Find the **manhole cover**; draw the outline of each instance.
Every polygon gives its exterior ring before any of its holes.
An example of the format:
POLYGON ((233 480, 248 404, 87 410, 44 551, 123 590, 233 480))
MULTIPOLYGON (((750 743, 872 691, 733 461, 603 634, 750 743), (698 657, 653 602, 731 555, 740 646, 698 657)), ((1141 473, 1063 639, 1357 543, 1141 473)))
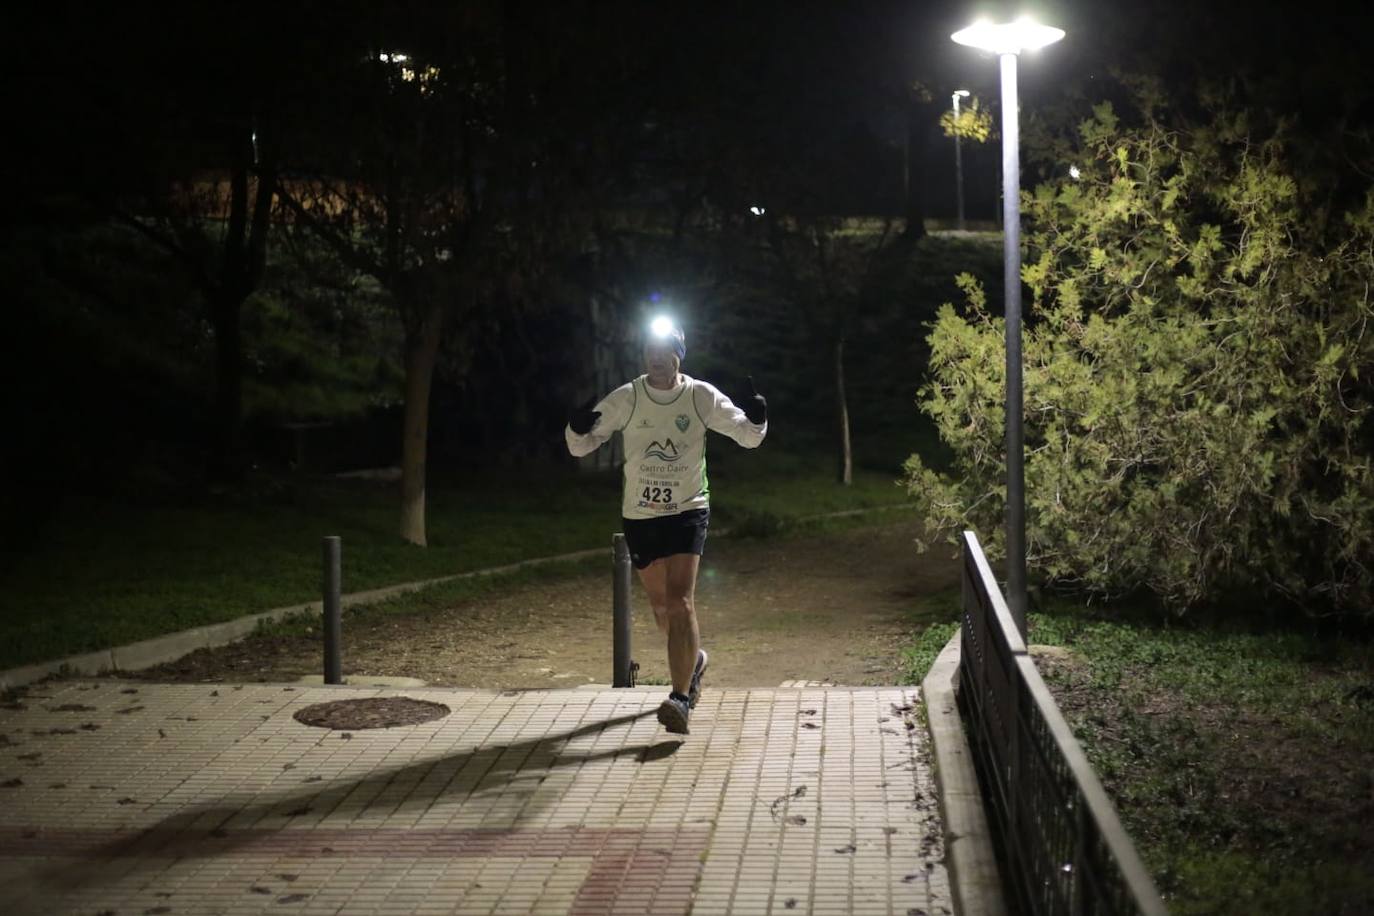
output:
POLYGON ((442 718, 451 712, 445 704, 402 697, 384 697, 333 701, 311 705, 297 711, 292 718, 305 725, 334 729, 356 730, 418 724, 442 718))

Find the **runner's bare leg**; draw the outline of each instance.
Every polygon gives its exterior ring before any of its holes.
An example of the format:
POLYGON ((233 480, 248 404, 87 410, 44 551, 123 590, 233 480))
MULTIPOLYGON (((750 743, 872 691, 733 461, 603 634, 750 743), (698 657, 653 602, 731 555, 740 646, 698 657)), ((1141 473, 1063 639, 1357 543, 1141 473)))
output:
POLYGON ((682 695, 688 694, 700 644, 699 628, 695 612, 694 595, 700 557, 694 554, 676 554, 666 558, 667 611, 668 627, 668 658, 673 690, 682 695))
POLYGON ((667 563, 665 559, 659 559, 652 562, 646 568, 637 570, 641 582, 648 594, 657 627, 663 633, 668 633, 667 598, 667 563))

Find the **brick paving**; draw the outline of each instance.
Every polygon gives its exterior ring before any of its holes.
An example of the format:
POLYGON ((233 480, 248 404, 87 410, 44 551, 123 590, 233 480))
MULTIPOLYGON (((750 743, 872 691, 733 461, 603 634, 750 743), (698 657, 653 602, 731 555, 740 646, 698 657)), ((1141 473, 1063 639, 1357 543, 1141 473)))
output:
POLYGON ((40 684, 17 703, 0 707, 0 899, 8 914, 441 914, 873 914, 937 916, 951 911, 940 824, 924 729, 914 726, 915 688, 707 689, 685 739, 664 732, 653 716, 664 689, 507 691, 296 687, 280 685, 158 685, 99 680, 40 684), (450 715, 421 725, 342 732, 301 725, 291 715, 310 703, 374 696, 407 696, 449 705, 450 715))

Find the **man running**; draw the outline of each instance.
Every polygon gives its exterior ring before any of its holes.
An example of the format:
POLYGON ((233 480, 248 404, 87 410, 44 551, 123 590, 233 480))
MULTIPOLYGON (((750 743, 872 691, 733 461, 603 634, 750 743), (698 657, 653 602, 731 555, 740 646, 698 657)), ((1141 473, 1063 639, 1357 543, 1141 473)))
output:
POLYGON ((687 734, 690 711, 696 704, 709 655, 701 648, 694 602, 695 583, 709 523, 709 493, 705 455, 707 429, 724 434, 745 448, 757 448, 767 433, 767 403, 750 382, 743 410, 713 386, 680 373, 686 341, 682 330, 666 318, 654 320, 644 346, 645 374, 611 392, 593 406, 573 410, 565 435, 569 452, 578 457, 592 453, 617 430, 623 431, 625 457, 622 508, 624 534, 634 564, 648 594, 658 628, 666 634, 672 690, 658 709, 658 720, 670 733, 687 734))

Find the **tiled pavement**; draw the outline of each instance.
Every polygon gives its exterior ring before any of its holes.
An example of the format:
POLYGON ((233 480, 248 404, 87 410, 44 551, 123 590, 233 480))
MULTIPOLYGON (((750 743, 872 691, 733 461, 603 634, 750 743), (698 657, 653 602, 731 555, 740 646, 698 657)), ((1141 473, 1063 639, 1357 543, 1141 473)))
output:
POLYGON ((939 914, 951 911, 937 805, 914 688, 707 689, 684 741, 661 730, 653 715, 664 689, 495 692, 473 690, 316 688, 269 685, 156 685, 97 680, 39 685, 19 702, 0 709, 0 909, 9 914, 470 913, 692 913, 939 914), (301 725, 291 713, 313 702, 399 694, 449 705, 448 717, 415 726, 341 732, 301 725))

